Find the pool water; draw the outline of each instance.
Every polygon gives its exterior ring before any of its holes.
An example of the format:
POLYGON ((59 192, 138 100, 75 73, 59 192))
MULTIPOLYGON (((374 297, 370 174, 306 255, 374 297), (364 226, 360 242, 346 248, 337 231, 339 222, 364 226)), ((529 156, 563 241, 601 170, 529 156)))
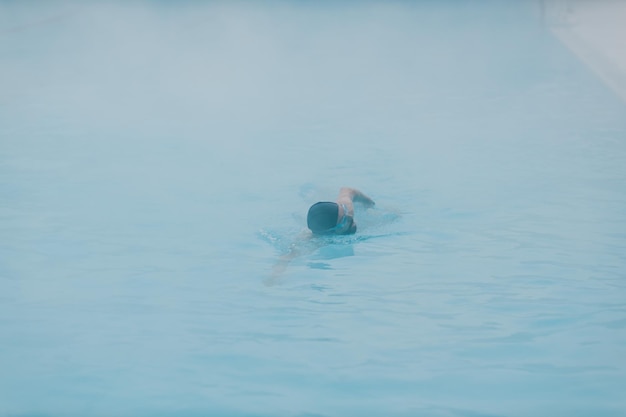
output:
POLYGON ((0 416, 556 416, 626 416, 626 105, 553 37, 530 2, 423 2, 407 3, 305 2, 231 3, 169 2, 103 3, 0 3, 0 416), (374 209, 357 208, 357 235, 303 241, 307 208, 317 200, 332 200, 342 185, 357 187, 377 201, 374 209))

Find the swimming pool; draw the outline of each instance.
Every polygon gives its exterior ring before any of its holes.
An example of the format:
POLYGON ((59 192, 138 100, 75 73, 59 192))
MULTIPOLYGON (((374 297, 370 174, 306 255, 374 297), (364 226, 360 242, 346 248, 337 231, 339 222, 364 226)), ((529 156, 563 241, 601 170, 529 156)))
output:
POLYGON ((0 4, 0 67, 0 415, 5 416, 371 416, 623 416, 626 410, 626 293, 624 281, 626 266, 626 106, 544 28, 534 8, 523 2, 320 3, 211 4, 154 2, 132 4, 0 4), (357 213, 359 234, 309 247, 276 277, 272 270, 303 229, 307 206, 319 199, 332 199, 341 185, 358 187, 378 201, 375 210, 357 213))

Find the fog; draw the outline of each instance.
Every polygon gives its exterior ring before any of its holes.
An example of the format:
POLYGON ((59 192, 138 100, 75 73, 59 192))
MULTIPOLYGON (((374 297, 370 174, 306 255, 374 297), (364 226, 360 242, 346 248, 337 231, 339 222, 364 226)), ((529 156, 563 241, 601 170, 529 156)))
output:
POLYGON ((418 110, 433 111, 445 100, 447 105, 479 90, 488 89, 509 71, 523 73, 526 64, 516 51, 499 48, 497 56, 491 52, 503 36, 518 38, 529 35, 519 16, 533 11, 514 2, 488 2, 350 3, 271 2, 264 4, 231 2, 197 3, 136 2, 128 3, 2 3, 0 12, 3 17, 0 32, 2 47, 0 77, 3 108, 19 118, 21 108, 81 124, 168 127, 179 129, 213 129, 219 126, 257 128, 313 127, 348 119, 369 125, 392 113, 418 110), (482 27, 482 22, 493 21, 494 17, 502 21, 499 26, 482 27))
POLYGON ((0 1, 0 415, 28 416, 141 415, 320 416, 343 415, 442 416, 551 415, 621 415, 624 408, 624 220, 626 165, 624 104, 545 27, 547 10, 530 1, 429 0, 410 2, 240 2, 150 1, 122 2, 0 1), (307 208, 315 201, 334 199, 343 185, 357 187, 377 201, 374 209, 356 208, 357 234, 304 247, 307 208), (275 266, 285 265, 273 286, 264 286, 275 266), (278 262, 290 250, 289 265, 278 262))

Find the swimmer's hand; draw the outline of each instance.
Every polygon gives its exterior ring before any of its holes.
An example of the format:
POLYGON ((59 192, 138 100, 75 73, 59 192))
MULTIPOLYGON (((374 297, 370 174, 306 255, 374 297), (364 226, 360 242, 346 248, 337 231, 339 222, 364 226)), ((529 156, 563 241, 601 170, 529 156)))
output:
POLYGON ((367 208, 371 208, 375 206, 375 202, 369 197, 365 195, 363 195, 363 198, 355 198, 355 201, 360 203, 364 205, 366 209, 367 208))
POLYGON ((352 188, 345 187, 340 190, 340 195, 348 195, 352 201, 363 204, 366 208, 370 208, 375 206, 374 200, 360 191, 352 188))

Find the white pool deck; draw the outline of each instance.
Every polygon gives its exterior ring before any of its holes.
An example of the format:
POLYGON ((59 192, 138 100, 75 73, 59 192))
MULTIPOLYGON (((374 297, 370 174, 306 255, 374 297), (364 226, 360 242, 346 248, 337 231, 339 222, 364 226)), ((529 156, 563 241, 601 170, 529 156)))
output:
POLYGON ((619 96, 626 102, 626 0, 542 0, 542 11, 546 23, 561 41, 587 65, 619 96))

